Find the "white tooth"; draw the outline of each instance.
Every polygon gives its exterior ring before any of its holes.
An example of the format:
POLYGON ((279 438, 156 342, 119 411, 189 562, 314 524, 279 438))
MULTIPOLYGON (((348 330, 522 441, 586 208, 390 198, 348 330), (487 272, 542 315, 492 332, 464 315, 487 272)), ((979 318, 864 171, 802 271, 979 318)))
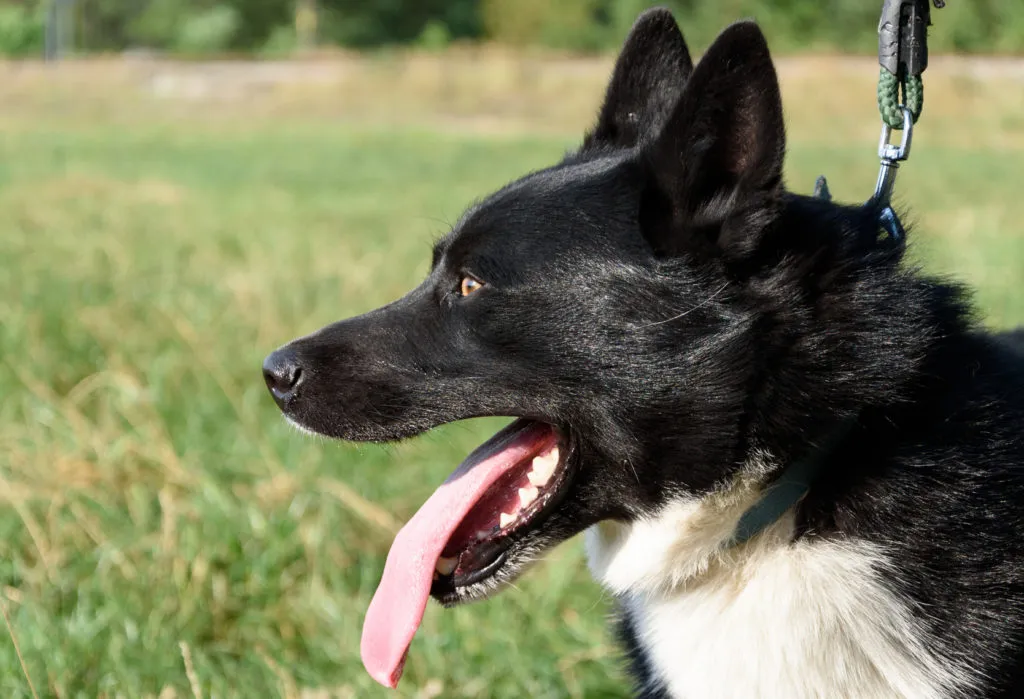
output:
POLYGON ((527 477, 530 482, 533 486, 539 487, 546 484, 547 479, 542 477, 540 474, 533 470, 528 472, 527 477))
POLYGON ((502 512, 499 517, 499 522, 501 529, 506 527, 515 521, 516 517, 513 515, 502 512))
POLYGON ((451 558, 441 557, 436 561, 435 570, 443 575, 450 575, 455 569, 457 565, 457 558, 451 558))
POLYGON ((544 455, 540 455, 534 458, 532 462, 532 469, 537 475, 541 485, 546 484, 554 472, 559 460, 559 454, 557 446, 544 455))
POLYGON ((546 458, 538 456, 533 459, 531 467, 531 474, 535 475, 535 477, 540 480, 545 483, 548 476, 545 473, 548 468, 546 458))
POLYGON ((522 507, 525 508, 538 498, 539 492, 537 487, 528 487, 520 488, 518 491, 522 507))

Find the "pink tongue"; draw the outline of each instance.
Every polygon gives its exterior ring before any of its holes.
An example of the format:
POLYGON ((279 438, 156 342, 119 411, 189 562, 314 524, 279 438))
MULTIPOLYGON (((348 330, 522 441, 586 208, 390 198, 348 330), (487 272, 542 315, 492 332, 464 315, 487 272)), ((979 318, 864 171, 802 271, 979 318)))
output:
POLYGON ((381 582, 370 604, 364 623, 361 642, 361 656, 365 667, 375 680, 386 687, 395 688, 401 676, 408 649, 422 619, 429 596, 436 563, 448 541, 463 519, 491 485, 510 469, 554 443, 555 434, 551 427, 542 423, 517 421, 478 448, 449 476, 398 534, 389 552, 381 582))

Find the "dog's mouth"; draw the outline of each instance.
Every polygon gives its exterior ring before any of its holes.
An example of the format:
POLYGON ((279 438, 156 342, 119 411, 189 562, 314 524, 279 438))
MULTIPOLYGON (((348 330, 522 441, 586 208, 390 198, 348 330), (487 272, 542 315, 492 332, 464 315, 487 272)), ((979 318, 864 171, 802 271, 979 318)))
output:
MULTIPOLYGON (((436 564, 431 594, 444 604, 460 602, 458 591, 486 580, 497 574, 507 560, 510 547, 524 535, 542 525, 545 518, 551 511, 568 480, 567 458, 568 445, 557 430, 543 423, 533 423, 533 429, 547 429, 551 434, 544 437, 542 450, 521 460, 501 475, 472 507, 448 541, 436 564)), ((521 427, 524 420, 512 426, 521 427)))
POLYGON ((570 456, 572 448, 566 432, 544 422, 520 418, 475 450, 437 490, 397 535, 387 558, 384 574, 364 621, 361 649, 364 666, 377 681, 392 688, 398 684, 409 645, 421 621, 429 595, 446 604, 484 596, 509 569, 518 567, 517 549, 524 538, 542 529, 550 514, 556 509, 571 480, 570 456))

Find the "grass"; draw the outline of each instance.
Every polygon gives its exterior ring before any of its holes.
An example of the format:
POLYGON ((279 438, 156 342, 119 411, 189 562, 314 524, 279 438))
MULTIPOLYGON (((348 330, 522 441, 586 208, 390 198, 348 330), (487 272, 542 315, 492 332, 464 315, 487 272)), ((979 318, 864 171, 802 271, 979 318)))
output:
MULTIPOLYGON (((35 66, 0 66, 0 447, 0 604, 11 625, 0 632, 0 695, 13 697, 44 696, 384 697, 357 660, 360 624, 395 530, 467 452, 497 427, 494 420, 455 425, 391 448, 357 447, 305 438, 284 425, 262 386, 257 367, 268 350, 301 333, 398 297, 427 271, 429 244, 469 202, 508 179, 558 158, 589 120, 607 64, 499 56, 472 67, 456 54, 445 72, 443 58, 391 59, 310 66, 335 76, 315 84, 296 79, 260 92, 155 95, 150 88, 161 74, 183 75, 202 66, 85 64, 55 71, 35 66)), ((916 224, 914 256, 930 269, 976 284, 985 323, 1001 328, 1024 320, 1024 200, 1017 193, 1024 174, 1024 92, 1012 79, 966 77, 950 68, 953 77, 937 77, 912 157, 896 185, 916 224)), ((412 650, 401 697, 613 697, 627 689, 606 624, 607 601, 586 573, 582 551, 574 541, 498 599, 451 612, 431 607, 412 650)), ((804 191, 824 171, 839 199, 865 199, 877 172, 871 63, 798 62, 783 70, 791 137, 788 181, 804 191)))

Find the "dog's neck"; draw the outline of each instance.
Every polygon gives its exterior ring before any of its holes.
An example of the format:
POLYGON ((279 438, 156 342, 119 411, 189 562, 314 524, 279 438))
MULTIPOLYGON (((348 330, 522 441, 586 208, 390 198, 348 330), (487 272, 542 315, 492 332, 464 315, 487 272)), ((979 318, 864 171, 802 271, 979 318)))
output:
POLYGON ((795 531, 794 509, 840 444, 849 437, 858 422, 853 418, 841 422, 812 444, 801 457, 779 468, 768 453, 755 451, 735 478, 725 486, 705 495, 683 494, 673 498, 657 514, 626 524, 614 521, 601 522, 587 531, 588 560, 594 576, 615 592, 666 591, 704 573, 723 557, 735 561, 737 550, 756 539, 759 545, 791 540, 795 531))
POLYGON ((744 543, 778 520, 805 496, 829 459, 857 426, 857 418, 853 417, 842 421, 809 448, 805 454, 786 466, 781 473, 763 488, 760 498, 739 518, 729 545, 744 543))
POLYGON ((735 561, 736 555, 751 547, 791 541, 795 528, 792 507, 743 543, 733 543, 739 522, 764 498, 765 484, 773 470, 761 455, 749 461, 741 473, 727 486, 703 496, 683 494, 673 498, 656 514, 627 523, 610 520, 594 525, 585 532, 589 567, 595 578, 615 594, 639 593, 665 594, 698 578, 717 566, 735 561))

